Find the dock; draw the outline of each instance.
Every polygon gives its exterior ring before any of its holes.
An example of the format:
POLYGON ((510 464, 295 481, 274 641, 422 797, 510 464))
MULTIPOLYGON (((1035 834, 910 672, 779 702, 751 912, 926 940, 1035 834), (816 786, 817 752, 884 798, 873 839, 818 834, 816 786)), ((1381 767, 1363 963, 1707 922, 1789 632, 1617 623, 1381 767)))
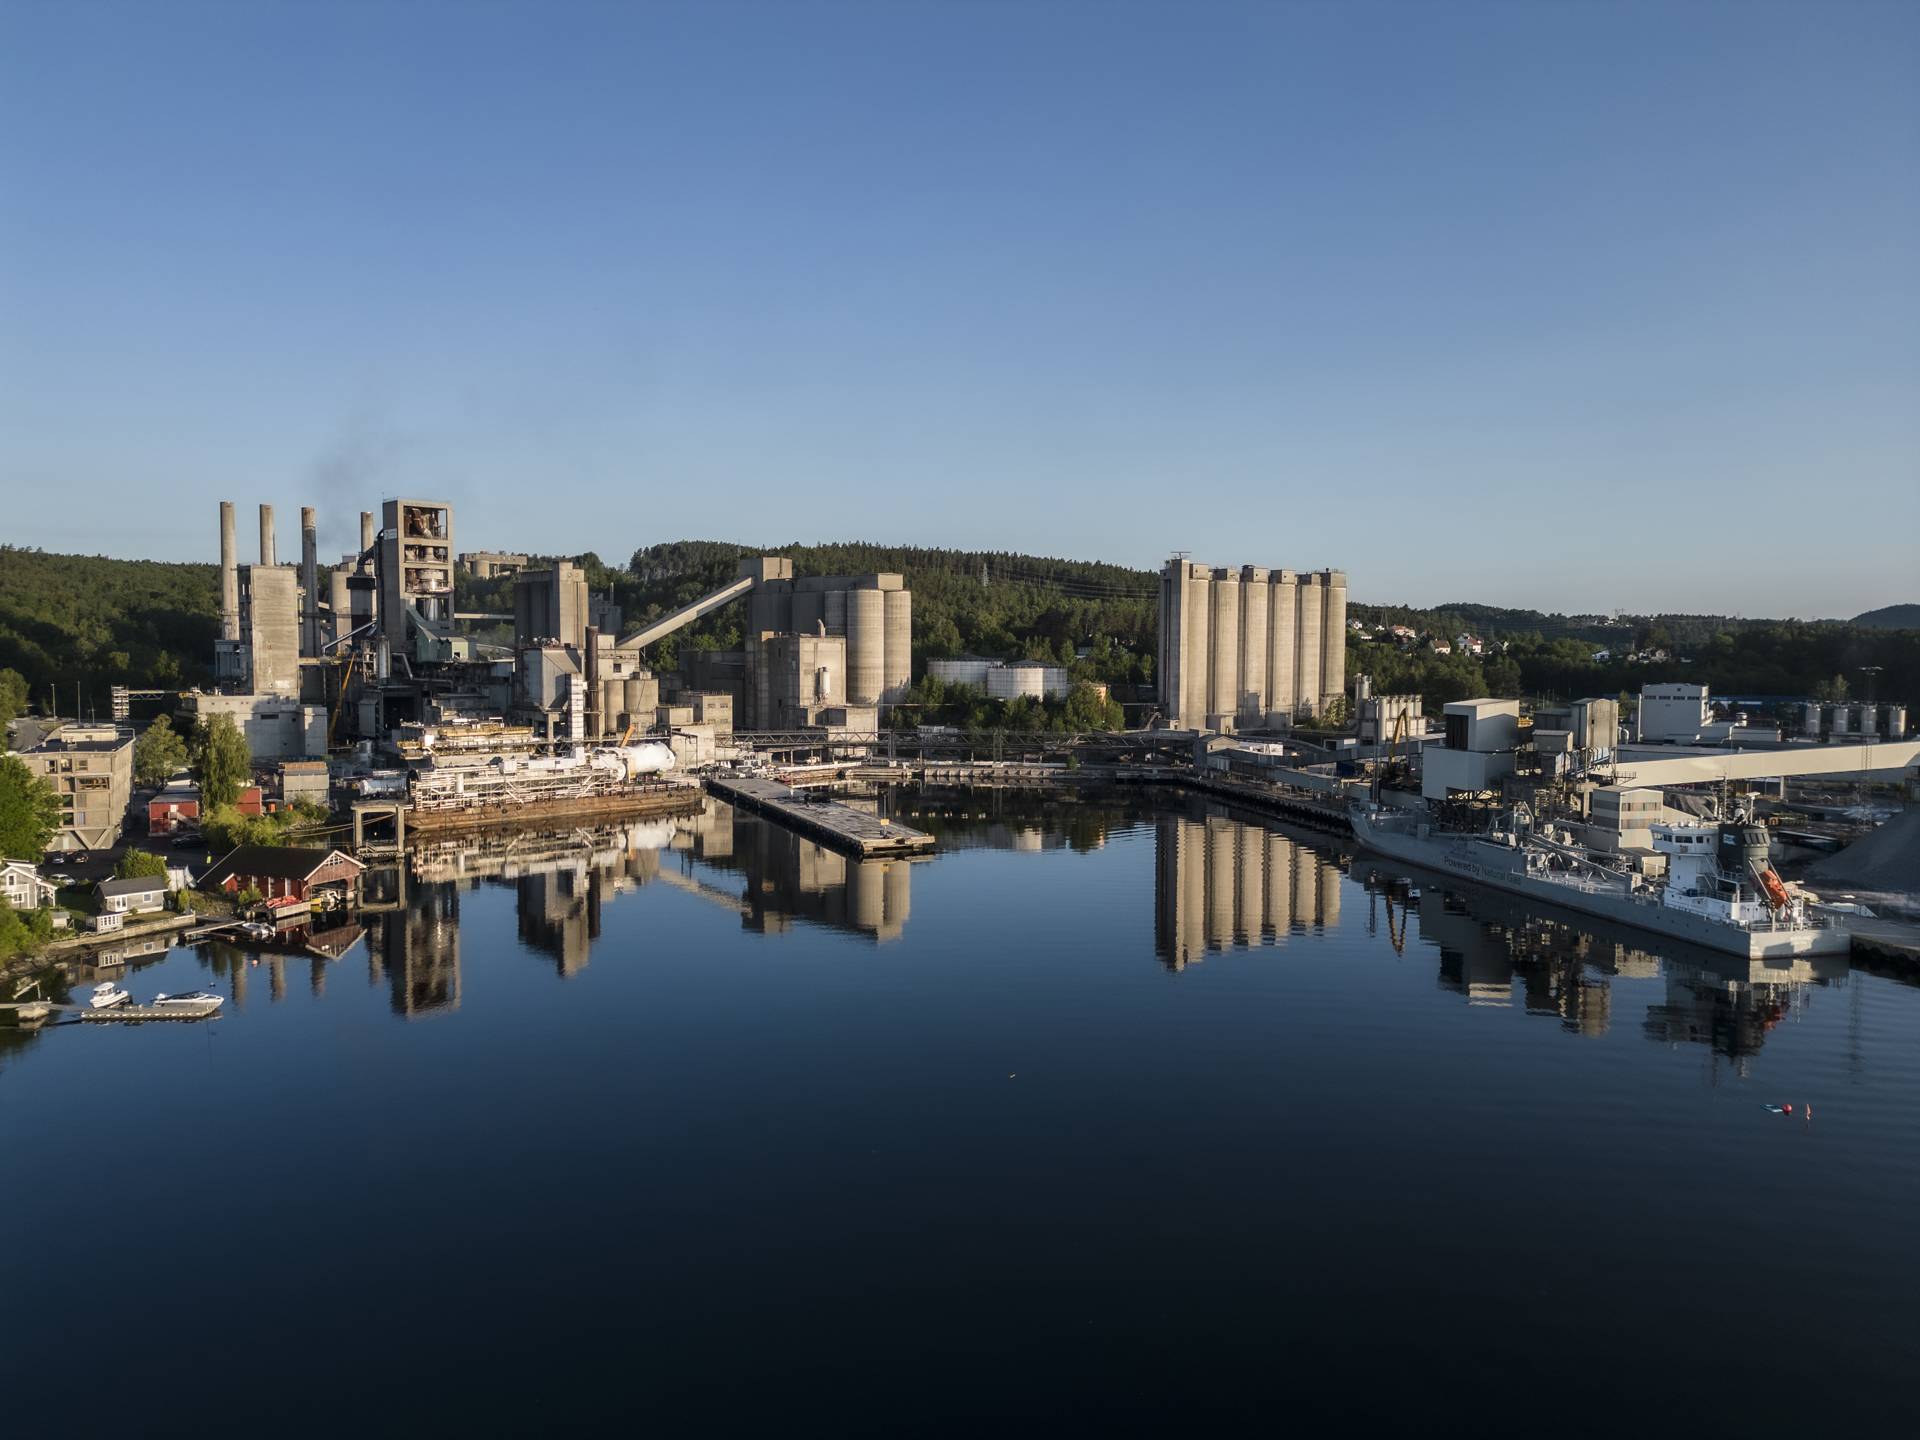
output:
POLYGON ((923 854, 934 849, 934 836, 837 802, 809 799, 788 785, 769 779, 711 776, 706 787, 719 798, 762 815, 837 850, 862 858, 923 854))
POLYGON ((218 1014, 221 1008, 217 1002, 207 1001, 194 1004, 164 1005, 125 1005, 103 1009, 82 1009, 78 1011, 80 1020, 88 1022, 117 1022, 138 1023, 156 1021, 188 1021, 209 1018, 218 1014))

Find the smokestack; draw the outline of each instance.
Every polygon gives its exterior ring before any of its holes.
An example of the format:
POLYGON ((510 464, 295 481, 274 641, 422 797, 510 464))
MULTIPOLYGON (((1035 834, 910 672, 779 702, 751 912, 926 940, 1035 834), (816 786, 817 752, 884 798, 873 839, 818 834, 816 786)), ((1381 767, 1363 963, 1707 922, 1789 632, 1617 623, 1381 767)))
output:
POLYGON ((368 550, 374 545, 375 537, 375 528, 373 512, 362 511, 360 515, 360 553, 364 554, 368 550))
POLYGON ((239 605, 238 596, 236 520, 234 502, 222 501, 219 505, 220 529, 220 604, 221 636, 222 640, 235 641, 240 639, 239 605))
POLYGON ((316 657, 320 650, 320 603, 317 564, 317 521, 315 509, 303 506, 300 513, 302 546, 300 579, 303 590, 303 653, 316 657))
POLYGON ((273 506, 263 503, 259 507, 259 522, 260 548, 259 563, 266 568, 276 565, 273 506))

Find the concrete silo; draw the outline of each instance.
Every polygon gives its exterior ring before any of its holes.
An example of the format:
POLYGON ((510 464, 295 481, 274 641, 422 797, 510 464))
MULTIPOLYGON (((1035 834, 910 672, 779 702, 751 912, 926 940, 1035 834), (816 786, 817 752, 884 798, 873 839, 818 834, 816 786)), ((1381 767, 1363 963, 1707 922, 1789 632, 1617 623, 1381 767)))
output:
POLYGON ((1282 569, 1271 572, 1269 585, 1270 611, 1268 625, 1268 724, 1284 724, 1293 716, 1298 696, 1295 682, 1298 598, 1297 574, 1291 570, 1282 569))
POLYGON ((1239 664, 1237 710, 1237 724, 1244 728, 1258 728, 1266 724, 1267 700, 1268 627, 1270 618, 1269 570, 1248 564, 1240 572, 1239 664))
POLYGON ((1206 713, 1207 717, 1234 716, 1238 711, 1239 613, 1239 577, 1237 572, 1223 568, 1215 571, 1212 576, 1209 648, 1208 652, 1209 680, 1206 713))
POLYGON ((1299 577, 1295 681, 1295 705, 1316 716, 1321 712, 1322 700, 1319 688, 1321 677, 1322 630, 1326 589, 1321 575, 1305 574, 1299 577))
POLYGON ((884 687, 886 602, 884 592, 869 587, 847 591, 847 703, 858 706, 879 705, 884 687))
POLYGON ((912 599, 911 592, 903 588, 884 590, 884 641, 882 702, 888 704, 898 704, 904 700, 911 681, 911 625, 912 599))
POLYGON ((1329 570, 1321 574, 1324 596, 1321 635, 1320 676, 1318 688, 1322 706, 1345 693, 1345 659, 1347 624, 1347 578, 1344 572, 1329 570))

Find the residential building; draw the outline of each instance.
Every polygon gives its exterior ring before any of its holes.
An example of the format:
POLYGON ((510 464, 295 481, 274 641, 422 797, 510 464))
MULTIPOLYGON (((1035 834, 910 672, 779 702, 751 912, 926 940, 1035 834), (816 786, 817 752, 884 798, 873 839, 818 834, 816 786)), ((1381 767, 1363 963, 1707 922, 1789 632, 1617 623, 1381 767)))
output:
POLYGON ((54 904, 57 887, 52 881, 46 879, 35 865, 25 861, 10 860, 0 863, 0 896, 14 911, 26 911, 54 904))
POLYGON ((131 797, 134 732, 112 724, 73 724, 58 728, 18 755, 29 771, 47 781, 56 792, 62 809, 59 826, 49 844, 50 851, 77 852, 111 848, 120 836, 131 797))
POLYGON ((169 883, 165 877, 143 876, 102 880, 97 887, 100 912, 104 914, 136 915, 164 910, 169 883))

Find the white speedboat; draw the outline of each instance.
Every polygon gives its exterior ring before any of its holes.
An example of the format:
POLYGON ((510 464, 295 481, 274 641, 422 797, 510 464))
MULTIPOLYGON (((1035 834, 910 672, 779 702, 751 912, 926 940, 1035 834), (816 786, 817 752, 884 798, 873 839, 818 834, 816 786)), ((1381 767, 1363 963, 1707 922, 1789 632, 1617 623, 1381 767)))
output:
POLYGON ((93 988, 89 1001, 90 1008, 103 1009, 118 1007, 127 1004, 131 997, 126 990, 112 981, 99 983, 93 988))
POLYGON ((210 1010, 220 1008, 225 998, 211 991, 196 990, 174 994, 157 994, 152 1002, 155 1007, 175 1007, 183 1009, 210 1010))

